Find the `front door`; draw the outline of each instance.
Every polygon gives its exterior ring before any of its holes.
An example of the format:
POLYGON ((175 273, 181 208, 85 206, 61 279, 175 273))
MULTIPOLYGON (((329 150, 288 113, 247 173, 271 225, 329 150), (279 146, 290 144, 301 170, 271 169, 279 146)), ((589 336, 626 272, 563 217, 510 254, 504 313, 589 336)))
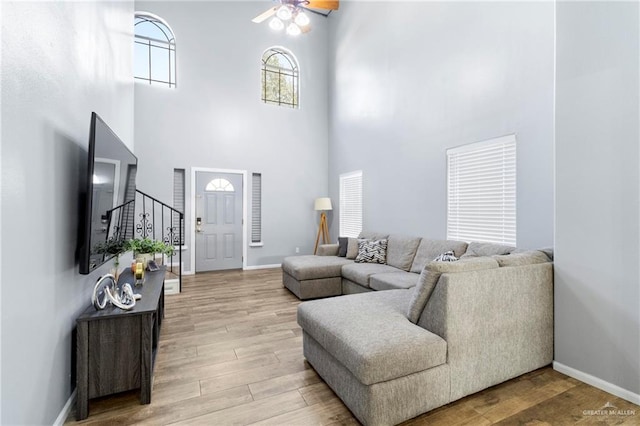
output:
POLYGON ((229 173, 203 172, 197 171, 196 176, 196 207, 195 220, 196 225, 195 264, 197 272, 242 268, 242 252, 243 248, 242 233, 242 204, 243 178, 241 174, 229 173))

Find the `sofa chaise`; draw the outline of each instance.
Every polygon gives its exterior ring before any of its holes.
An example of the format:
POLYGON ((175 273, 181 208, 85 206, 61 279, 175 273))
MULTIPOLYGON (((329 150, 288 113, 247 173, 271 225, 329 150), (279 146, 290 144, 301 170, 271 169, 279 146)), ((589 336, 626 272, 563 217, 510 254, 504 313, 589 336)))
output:
MULTIPOLYGON (((364 425, 387 425, 396 424, 473 393, 549 364, 553 356, 553 266, 548 256, 539 251, 516 252, 509 254, 491 254, 492 247, 485 245, 481 247, 472 243, 468 248, 475 251, 455 262, 426 262, 413 287, 370 292, 376 274, 412 273, 411 269, 370 274, 365 294, 353 294, 300 303, 298 310, 298 322, 303 331, 304 357, 364 425)), ((360 281, 353 281, 342 272, 341 278, 364 288, 360 281)), ((494 246, 493 251, 504 251, 503 246, 494 246)))

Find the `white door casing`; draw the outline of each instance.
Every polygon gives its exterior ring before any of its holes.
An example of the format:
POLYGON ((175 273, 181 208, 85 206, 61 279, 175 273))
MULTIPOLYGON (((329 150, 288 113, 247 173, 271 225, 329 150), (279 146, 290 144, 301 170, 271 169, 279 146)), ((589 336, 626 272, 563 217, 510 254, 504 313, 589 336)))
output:
POLYGON ((190 265, 191 273, 196 273, 196 258, 197 254, 196 243, 196 229, 197 205, 196 188, 197 174, 200 172, 241 175, 242 179, 241 189, 242 203, 242 270, 247 269, 247 218, 248 212, 247 208, 248 204, 246 185, 247 185, 247 170, 224 169, 197 167, 191 167, 190 180, 190 208, 191 212, 190 216, 190 231, 192 252, 190 258, 190 265))
POLYGON ((236 174, 205 172, 197 172, 196 177, 196 238, 195 243, 196 265, 196 272, 236 269, 242 268, 242 175, 236 174))

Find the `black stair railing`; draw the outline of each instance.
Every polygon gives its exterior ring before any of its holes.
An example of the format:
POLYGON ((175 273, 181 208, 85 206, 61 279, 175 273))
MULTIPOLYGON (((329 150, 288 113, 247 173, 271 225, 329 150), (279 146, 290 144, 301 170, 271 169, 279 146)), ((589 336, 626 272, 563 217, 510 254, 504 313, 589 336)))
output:
POLYGON ((184 213, 139 190, 136 190, 135 211, 135 215, 127 215, 128 219, 131 223, 126 224, 127 229, 133 229, 135 237, 140 238, 149 238, 165 242, 174 246, 175 250, 168 258, 167 272, 178 278, 180 293, 182 290, 182 247, 184 244, 184 213), (174 260, 177 251, 177 268, 174 260))

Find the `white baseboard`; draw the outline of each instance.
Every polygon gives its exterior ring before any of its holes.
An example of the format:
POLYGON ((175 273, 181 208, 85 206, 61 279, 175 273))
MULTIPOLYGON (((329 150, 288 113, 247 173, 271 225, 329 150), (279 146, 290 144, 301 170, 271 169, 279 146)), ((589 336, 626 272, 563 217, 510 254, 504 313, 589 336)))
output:
POLYGON ((179 294, 180 292, 179 280, 177 278, 175 279, 165 279, 164 283, 165 295, 166 296, 168 295, 179 294))
MULTIPOLYGON (((172 266, 176 268, 179 267, 179 263, 178 262, 174 262, 172 263, 168 262, 164 265, 168 267, 166 268, 172 267, 172 266)), ((184 270, 184 268, 183 267, 182 275, 193 275, 195 274, 191 271, 184 270)))
POLYGON ((248 266, 243 269, 245 270, 256 270, 265 269, 280 268, 281 266, 281 264, 273 264, 269 265, 260 265, 248 266))
POLYGON ((619 397, 635 404, 640 405, 640 394, 637 394, 625 389, 584 372, 570 367, 556 361, 553 361, 553 368, 557 371, 595 387, 619 397))
POLYGON ((72 408, 76 401, 77 394, 77 390, 75 388, 56 419, 53 424, 53 426, 62 426, 65 422, 71 412, 72 408))

